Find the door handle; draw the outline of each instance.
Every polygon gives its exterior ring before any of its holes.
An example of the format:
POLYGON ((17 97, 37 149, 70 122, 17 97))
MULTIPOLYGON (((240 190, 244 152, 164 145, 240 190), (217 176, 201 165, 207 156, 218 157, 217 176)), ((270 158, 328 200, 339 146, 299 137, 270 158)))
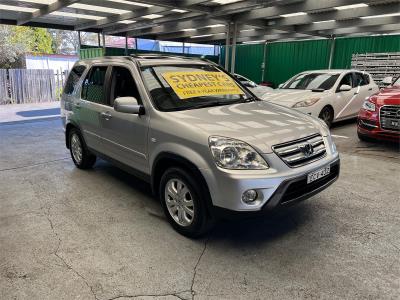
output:
POLYGON ((108 120, 112 118, 112 115, 108 112, 102 112, 101 115, 101 117, 105 119, 106 120, 108 120))
POLYGON ((369 91, 373 90, 372 89, 372 87, 367 90, 369 91))
POLYGON ((356 95, 360 93, 356 92, 353 94, 356 95))

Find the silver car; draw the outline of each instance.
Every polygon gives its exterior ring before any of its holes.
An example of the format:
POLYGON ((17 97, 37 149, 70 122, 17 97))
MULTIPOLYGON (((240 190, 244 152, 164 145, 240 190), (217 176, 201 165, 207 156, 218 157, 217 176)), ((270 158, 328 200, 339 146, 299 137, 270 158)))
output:
POLYGON ((85 169, 93 166, 97 157, 103 158, 149 182, 155 196, 159 197, 167 219, 178 232, 187 236, 196 237, 206 232, 220 216, 243 215, 258 215, 305 199, 323 190, 338 178, 340 165, 339 156, 328 129, 322 121, 291 109, 259 100, 248 89, 217 65, 207 61, 179 57, 142 55, 129 57, 105 57, 77 62, 69 75, 61 101, 63 125, 65 129, 66 147, 70 149, 72 160, 78 168, 85 169))

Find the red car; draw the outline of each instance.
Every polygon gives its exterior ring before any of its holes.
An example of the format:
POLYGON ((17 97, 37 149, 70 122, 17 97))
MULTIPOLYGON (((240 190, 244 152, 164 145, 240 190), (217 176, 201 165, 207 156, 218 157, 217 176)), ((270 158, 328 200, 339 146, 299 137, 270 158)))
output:
POLYGON ((369 97, 364 103, 358 114, 358 126, 357 130, 359 138, 362 140, 366 140, 377 139, 391 141, 400 142, 400 76, 393 83, 376 94, 369 97))

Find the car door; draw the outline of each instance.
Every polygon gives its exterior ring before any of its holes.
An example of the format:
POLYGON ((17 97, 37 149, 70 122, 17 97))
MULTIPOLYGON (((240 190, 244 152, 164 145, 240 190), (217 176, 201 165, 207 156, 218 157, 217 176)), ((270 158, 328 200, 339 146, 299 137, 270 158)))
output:
POLYGON ((101 113, 102 120, 101 121, 104 140, 104 148, 107 155, 116 160, 147 174, 148 172, 147 143, 149 116, 147 114, 141 115, 117 112, 113 108, 114 100, 119 97, 135 97, 140 105, 142 103, 143 95, 141 95, 136 82, 133 78, 139 78, 139 74, 137 70, 125 66, 113 65, 110 73, 109 88, 109 106, 105 107, 101 113))
POLYGON ((88 147, 100 152, 103 152, 103 150, 101 120, 100 114, 104 111, 107 103, 107 92, 105 83, 109 69, 107 65, 93 65, 90 69, 85 78, 82 85, 80 101, 75 104, 75 109, 79 110, 79 122, 83 136, 88 147))
POLYGON ((364 101, 368 96, 372 94, 373 89, 371 85, 369 85, 370 81, 368 75, 360 72, 354 72, 353 75, 353 83, 355 88, 357 92, 357 94, 352 102, 349 106, 348 110, 348 114, 351 116, 356 116, 361 108, 364 101))
POLYGON ((336 88, 335 99, 334 103, 335 119, 337 120, 347 118, 353 114, 352 110, 353 105, 353 101, 357 101, 358 89, 354 85, 354 78, 352 72, 348 72, 340 79, 339 83, 336 88), (342 85, 348 85, 352 87, 350 91, 341 91, 339 90, 342 85))

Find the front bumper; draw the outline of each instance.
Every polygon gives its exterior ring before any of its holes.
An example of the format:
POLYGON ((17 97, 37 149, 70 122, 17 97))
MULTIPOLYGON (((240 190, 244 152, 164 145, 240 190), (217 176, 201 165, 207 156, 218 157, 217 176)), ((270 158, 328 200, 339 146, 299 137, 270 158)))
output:
POLYGON ((261 216, 265 215, 272 211, 292 205, 309 198, 317 194, 325 189, 335 182, 339 178, 340 168, 340 159, 338 159, 331 164, 331 173, 327 176, 320 179, 310 184, 307 184, 307 175, 301 176, 283 181, 276 190, 265 205, 259 211, 239 211, 218 207, 214 207, 213 214, 220 218, 226 218, 230 219, 235 218, 241 218, 261 216))
POLYGON ((270 165, 270 169, 266 171, 254 171, 251 175, 244 172, 216 170, 203 170, 203 174, 207 182, 214 208, 238 212, 251 212, 251 213, 271 210, 278 206, 287 205, 307 198, 321 191, 327 187, 339 177, 340 163, 339 155, 335 151, 316 161, 300 167, 292 168, 286 166, 284 162, 273 153, 267 161, 270 165), (307 175, 327 166, 331 166, 331 174, 310 184, 306 184, 307 175), (242 194, 249 189, 255 189, 259 196, 252 204, 248 204, 242 201, 242 194))
POLYGON ((392 131, 383 129, 380 126, 378 112, 370 112, 362 109, 359 113, 357 123, 357 131, 359 135, 365 136, 374 139, 383 140, 387 141, 400 142, 400 132, 396 131, 392 131))

